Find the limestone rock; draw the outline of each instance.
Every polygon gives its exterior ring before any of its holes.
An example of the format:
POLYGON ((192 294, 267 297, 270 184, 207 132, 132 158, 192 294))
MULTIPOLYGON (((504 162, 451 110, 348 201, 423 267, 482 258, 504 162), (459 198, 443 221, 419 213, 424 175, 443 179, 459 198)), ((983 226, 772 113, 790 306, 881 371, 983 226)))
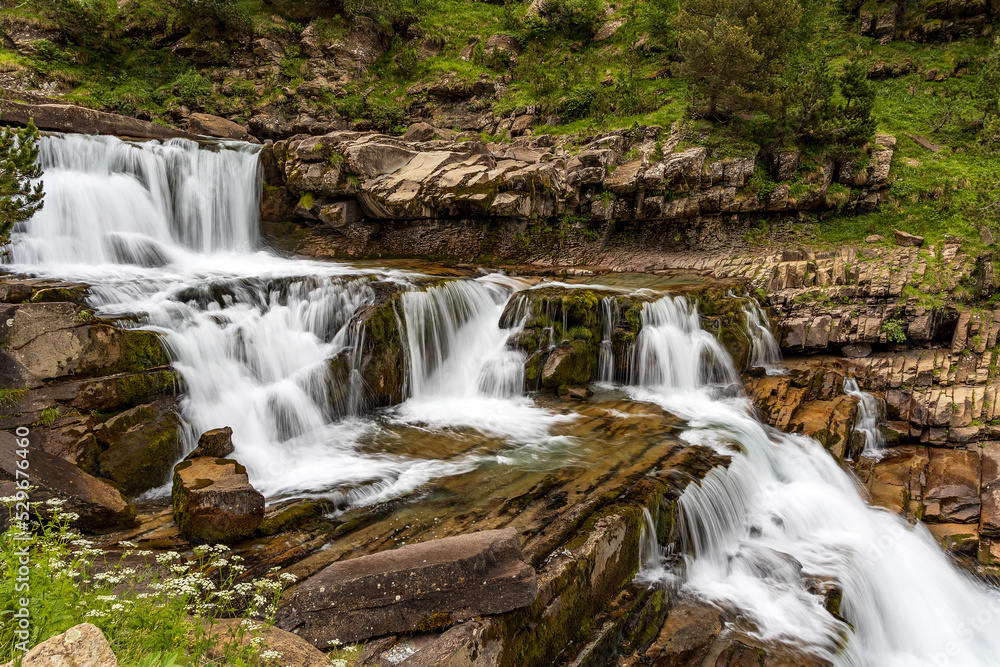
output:
POLYGON ((194 134, 243 141, 256 142, 255 138, 249 134, 244 127, 234 122, 213 115, 201 113, 192 113, 188 118, 188 130, 194 134))
MULTIPOLYGON (((57 498, 65 500, 64 510, 80 515, 76 525, 90 532, 99 532, 130 527, 134 523, 135 511, 122 493, 107 483, 88 474, 63 459, 32 447, 29 435, 28 456, 30 460, 31 483, 36 489, 32 494, 32 501, 43 502, 48 499, 57 498)), ((8 432, 0 432, 0 479, 16 481, 17 462, 22 458, 16 453, 21 447, 18 438, 8 432)))
POLYGON ((197 446, 186 458, 189 459, 200 457, 225 458, 234 452, 234 445, 232 439, 233 429, 227 426, 220 428, 214 429, 207 431, 201 435, 198 441, 197 446))
POLYGON ((904 232, 900 230, 894 230, 894 236, 896 244, 900 246, 909 246, 918 247, 922 246, 925 238, 904 232))
MULTIPOLYGON (((20 664, 24 667, 118 667, 118 661, 110 645, 100 629, 89 623, 83 623, 72 627, 65 632, 40 643, 25 654, 20 664)), ((2 667, 13 667, 14 662, 10 662, 2 667)))
POLYGON ((194 541, 231 544, 251 537, 263 521, 265 500, 263 496, 250 485, 245 467, 230 459, 203 457, 180 462, 174 469, 172 500, 175 520, 181 533, 194 541))
POLYGON ((333 639, 347 642, 401 632, 435 630, 476 616, 496 614, 527 606, 535 602, 538 586, 534 569, 522 560, 519 535, 514 528, 489 530, 408 545, 397 549, 334 563, 294 588, 288 595, 278 624, 317 645, 325 647, 333 639))
POLYGON ((26 125, 31 119, 39 129, 52 131, 72 133, 109 135, 142 139, 196 138, 183 131, 170 127, 115 114, 67 104, 25 104, 4 99, 0 104, 0 115, 6 124, 26 125))
POLYGON ((274 665, 293 665, 297 667, 330 667, 330 658, 301 637, 273 626, 265 627, 259 623, 253 623, 249 629, 245 627, 241 633, 240 627, 245 621, 236 617, 235 619, 217 619, 212 623, 211 634, 217 645, 207 652, 206 658, 218 660, 224 656, 224 645, 236 642, 246 646, 256 637, 262 637, 265 650, 279 652, 281 656, 274 665))

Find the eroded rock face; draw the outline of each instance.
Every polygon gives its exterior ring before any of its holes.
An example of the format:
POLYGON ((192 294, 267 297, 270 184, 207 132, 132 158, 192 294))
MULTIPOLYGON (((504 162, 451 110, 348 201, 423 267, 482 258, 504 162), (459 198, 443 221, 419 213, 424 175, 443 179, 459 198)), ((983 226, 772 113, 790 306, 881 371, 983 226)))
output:
POLYGON ((263 521, 265 500, 263 496, 250 485, 245 467, 230 459, 203 457, 181 462, 174 469, 173 487, 171 495, 175 520, 182 534, 197 542, 232 544, 252 536, 263 521))
MULTIPOLYGON (((91 532, 105 532, 110 530, 128 528, 134 524, 135 511, 123 494, 108 483, 90 475, 63 459, 30 446, 30 437, 27 457, 30 457, 31 485, 37 489, 30 494, 32 502, 41 502, 54 498, 66 500, 63 510, 80 515, 74 525, 91 532)), ((7 432, 0 432, 0 479, 16 481, 17 461, 24 460, 17 453, 21 446, 17 437, 7 432)))
POLYGON ((192 134, 251 142, 256 143, 256 139, 248 133, 244 127, 232 121, 212 115, 203 113, 193 113, 188 116, 188 129, 192 134))
POLYGON ((128 117, 68 104, 27 104, 6 100, 0 103, 0 112, 5 122, 26 125, 31 119, 39 129, 61 132, 107 135, 144 139, 196 138, 181 130, 128 117))
MULTIPOLYGON (((118 667, 118 661, 110 645, 100 629, 89 623, 83 623, 72 627, 65 632, 40 643, 23 656, 21 667, 118 667)), ((14 662, 10 662, 2 667, 13 667, 14 662)))
POLYGON ((520 537, 515 529, 491 530, 410 545, 395 550, 334 563, 293 590, 280 624, 320 647, 334 639, 349 642, 393 633, 443 628, 473 617, 510 611, 533 603, 537 594, 535 570, 521 559, 520 537))

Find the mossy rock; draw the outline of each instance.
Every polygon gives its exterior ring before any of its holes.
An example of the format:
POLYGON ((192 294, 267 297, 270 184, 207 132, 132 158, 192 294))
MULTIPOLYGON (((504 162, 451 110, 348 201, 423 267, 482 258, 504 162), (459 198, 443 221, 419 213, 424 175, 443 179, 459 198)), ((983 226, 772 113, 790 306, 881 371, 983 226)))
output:
POLYGON ((182 535, 195 542, 232 544, 252 537, 261 525, 264 517, 264 497, 250 485, 245 467, 231 459, 201 457, 184 461, 174 467, 173 483, 171 497, 175 521, 182 535))
POLYGON ((98 466, 101 476, 113 481, 129 496, 135 496, 165 483, 175 462, 181 457, 183 450, 180 432, 180 421, 176 413, 162 407, 144 406, 135 412, 146 417, 149 421, 141 420, 124 430, 113 427, 103 429, 102 439, 107 448, 98 458, 98 466))
POLYGON ((549 388, 557 388, 562 385, 578 385, 585 384, 593 379, 598 365, 598 347, 589 341, 574 340, 557 346, 549 355, 542 370, 542 386, 549 388))

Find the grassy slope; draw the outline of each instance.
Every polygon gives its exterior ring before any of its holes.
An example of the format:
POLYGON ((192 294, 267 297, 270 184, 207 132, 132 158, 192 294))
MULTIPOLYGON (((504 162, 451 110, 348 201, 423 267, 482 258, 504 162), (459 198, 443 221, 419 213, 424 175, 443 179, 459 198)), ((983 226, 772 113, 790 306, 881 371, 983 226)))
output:
MULTIPOLYGON (((334 110, 351 119, 375 117, 383 128, 401 131, 414 98, 405 91, 416 82, 432 82, 449 75, 471 82, 485 76, 506 81, 506 92, 491 106, 498 115, 535 105, 562 116, 559 126, 538 128, 536 132, 585 134, 638 124, 667 126, 686 117, 688 85, 683 79, 670 75, 669 33, 647 0, 617 0, 609 17, 564 30, 540 30, 525 20, 527 3, 493 4, 463 0, 405 0, 418 4, 417 20, 406 32, 413 40, 395 39, 389 52, 337 96, 326 94, 313 104, 318 112, 334 110), (526 47, 515 63, 485 59, 465 61, 459 55, 473 37, 482 40, 498 32, 516 35, 526 47), (418 63, 413 57, 420 42, 429 37, 445 41, 441 53, 418 63), (629 19, 612 38, 595 43, 590 37, 606 20, 629 19)), ((894 63, 910 60, 915 67, 908 75, 876 82, 878 131, 895 135, 899 140, 893 166, 893 200, 876 213, 858 217, 847 212, 800 224, 803 242, 833 245, 857 241, 874 232, 889 237, 895 227, 936 240, 956 237, 972 249, 981 249, 980 226, 996 226, 998 185, 991 155, 977 144, 972 122, 979 116, 971 99, 980 62, 992 46, 987 40, 966 39, 944 44, 920 44, 898 41, 885 45, 858 35, 853 20, 832 8, 833 3, 814 3, 809 14, 817 40, 810 47, 823 53, 836 69, 851 56, 894 63), (906 134, 918 135, 941 147, 936 153, 922 147, 906 134), (948 77, 941 81, 925 81, 924 73, 935 68, 948 77), (960 65, 961 76, 950 75, 960 65)), ((84 104, 163 118, 178 104, 217 113, 237 113, 244 120, 248 109, 270 105, 292 111, 292 101, 281 89, 293 90, 310 76, 306 60, 291 46, 278 74, 256 88, 248 82, 230 78, 223 48, 217 65, 197 66, 172 54, 169 47, 183 35, 169 6, 158 0, 130 0, 126 44, 121 56, 76 46, 49 49, 31 58, 0 50, 0 71, 18 69, 66 82, 75 89, 69 98, 84 104), (172 35, 158 44, 150 36, 172 35)), ((753 152, 762 136, 752 122, 735 122, 727 126, 695 123, 699 143, 708 145, 716 156, 753 152)), ((309 17, 278 16, 260 0, 240 0, 241 9, 252 18, 254 34, 292 42, 309 17)), ((30 4, 0 11, 0 18, 16 16, 44 27, 56 27, 30 4)), ((347 31, 347 20, 335 15, 315 20, 323 31, 347 31)), ((226 46, 224 35, 207 45, 226 46)), ((233 44, 250 42, 246 37, 231 37, 233 44)))

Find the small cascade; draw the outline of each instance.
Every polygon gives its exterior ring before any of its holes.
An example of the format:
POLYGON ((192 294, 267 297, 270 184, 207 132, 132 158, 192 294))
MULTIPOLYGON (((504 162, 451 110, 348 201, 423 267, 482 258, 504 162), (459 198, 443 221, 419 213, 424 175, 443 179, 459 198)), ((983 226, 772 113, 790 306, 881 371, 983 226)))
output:
POLYGON ((598 381, 604 383, 614 383, 616 379, 616 368, 612 337, 615 328, 620 319, 620 309, 619 300, 613 297, 604 297, 600 301, 602 329, 602 338, 599 349, 598 381))
POLYGON ((570 418, 537 408, 524 394, 524 352, 506 346, 508 338, 521 329, 530 312, 524 308, 518 310, 518 320, 509 328, 500 327, 499 320, 513 289, 523 288, 526 284, 499 276, 486 276, 477 280, 449 281, 426 290, 403 294, 403 322, 408 353, 409 371, 407 378, 409 399, 394 411, 402 422, 425 424, 441 428, 470 427, 490 435, 533 441, 548 439, 550 426, 570 418))
POLYGON ((902 518, 867 505, 852 480, 814 439, 779 432, 758 422, 748 400, 718 391, 729 387, 736 372, 730 359, 712 348, 697 325, 696 310, 678 299, 667 298, 645 306, 644 326, 633 352, 634 398, 660 404, 689 423, 682 437, 692 444, 710 447, 732 458, 729 467, 712 470, 699 484, 689 486, 678 503, 687 563, 686 591, 741 617, 741 628, 762 642, 783 644, 832 665, 858 667, 957 665, 973 667, 994 665, 1000 652, 1000 638, 980 616, 993 618, 1000 609, 1000 595, 956 569, 924 526, 909 526, 902 518), (840 612, 849 625, 827 611, 823 592, 832 585, 843 591, 840 612), (921 621, 933 609, 935 632, 927 632, 921 621))
POLYGON ((734 385, 739 382, 730 355, 714 336, 702 329, 697 309, 682 296, 666 297, 645 305, 642 314, 642 326, 632 351, 630 367, 631 384, 647 387, 659 387, 665 390, 676 391, 711 386, 734 385))
POLYGON ((260 182, 257 149, 247 144, 219 144, 216 150, 201 149, 195 142, 180 139, 134 143, 107 136, 59 135, 43 137, 38 157, 44 170, 45 206, 28 222, 15 227, 11 264, 81 266, 125 264, 149 268, 163 266, 191 252, 202 253, 253 249, 258 243, 260 182))
POLYGON ((748 367, 763 367, 769 375, 778 375, 787 372, 780 367, 781 357, 780 348, 776 339, 772 332, 767 315, 755 299, 746 298, 747 305, 744 310, 747 331, 750 341, 750 349, 748 357, 748 367))
POLYGON ((843 388, 846 394, 858 398, 858 412, 854 427, 855 432, 864 434, 864 446, 861 456, 865 457, 880 458, 884 454, 885 439, 880 427, 885 421, 885 409, 883 403, 871 394, 861 390, 856 378, 845 378, 843 388))
POLYGON ((644 521, 640 533, 640 567, 635 579, 639 583, 646 584, 651 587, 673 587, 676 583, 677 577, 668 565, 671 554, 670 549, 660 544, 657 538, 658 533, 655 519, 649 509, 644 507, 643 512, 644 521))

